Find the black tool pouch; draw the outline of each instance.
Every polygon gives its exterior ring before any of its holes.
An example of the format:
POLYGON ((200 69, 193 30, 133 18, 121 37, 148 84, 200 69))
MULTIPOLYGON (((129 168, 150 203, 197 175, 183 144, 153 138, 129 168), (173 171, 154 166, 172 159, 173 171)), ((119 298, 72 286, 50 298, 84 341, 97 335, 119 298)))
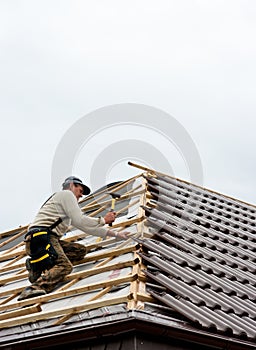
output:
POLYGON ((51 234, 47 228, 45 229, 35 229, 30 232, 31 237, 30 244, 30 257, 31 255, 30 263, 31 269, 35 271, 42 271, 47 270, 54 266, 56 260, 58 256, 50 241, 50 234, 51 234))
MULTIPOLYGON (((29 261, 26 263, 27 269, 31 268, 34 272, 48 270, 54 266, 57 259, 58 255, 51 243, 50 238, 51 235, 56 235, 51 231, 58 226, 66 217, 64 218, 58 218, 56 222, 54 222, 51 226, 47 227, 41 227, 37 226, 30 229, 25 236, 25 241, 30 241, 30 250, 29 254, 31 258, 27 259, 29 261)), ((54 195, 54 194, 41 206, 43 207, 54 195)))
POLYGON ((28 232, 26 236, 29 236, 30 246, 30 257, 29 261, 30 267, 33 271, 42 271, 47 270, 54 266, 56 260, 58 256, 56 252, 51 243, 50 239, 51 231, 47 228, 41 228, 43 229, 35 228, 37 229, 32 229, 28 232))

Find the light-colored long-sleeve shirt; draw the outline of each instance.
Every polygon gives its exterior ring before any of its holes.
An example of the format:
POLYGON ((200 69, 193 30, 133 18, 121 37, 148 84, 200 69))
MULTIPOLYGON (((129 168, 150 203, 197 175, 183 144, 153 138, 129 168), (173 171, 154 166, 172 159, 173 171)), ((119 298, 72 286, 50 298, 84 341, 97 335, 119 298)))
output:
POLYGON ((76 198, 74 194, 69 190, 64 190, 54 194, 40 209, 33 222, 30 224, 29 228, 37 226, 49 227, 60 218, 64 219, 57 227, 52 230, 59 236, 62 237, 71 225, 81 230, 86 233, 97 236, 104 237, 106 236, 108 230, 105 226, 105 221, 103 217, 98 218, 94 218, 83 215, 76 198))

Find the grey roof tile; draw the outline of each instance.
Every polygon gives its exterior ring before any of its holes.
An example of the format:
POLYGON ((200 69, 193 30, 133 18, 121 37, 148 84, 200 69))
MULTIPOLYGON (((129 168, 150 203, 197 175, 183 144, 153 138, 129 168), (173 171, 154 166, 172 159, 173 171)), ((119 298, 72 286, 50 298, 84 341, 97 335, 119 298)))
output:
POLYGON ((153 236, 140 242, 145 252, 140 255, 149 268, 145 273, 155 284, 164 287, 166 291, 161 293, 156 290, 150 290, 151 294, 165 304, 175 309, 185 317, 205 328, 231 334, 238 337, 256 340, 256 308, 255 304, 256 296, 256 252, 256 210, 254 206, 209 190, 165 176, 156 177, 147 177, 148 183, 148 189, 153 197, 151 206, 144 207, 148 226, 153 236))

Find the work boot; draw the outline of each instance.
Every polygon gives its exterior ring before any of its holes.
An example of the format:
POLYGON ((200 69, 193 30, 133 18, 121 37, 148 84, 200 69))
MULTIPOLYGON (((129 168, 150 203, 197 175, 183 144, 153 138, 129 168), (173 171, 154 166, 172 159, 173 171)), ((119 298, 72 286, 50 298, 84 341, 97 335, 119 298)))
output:
POLYGON ((38 270, 39 271, 34 271, 31 266, 30 262, 30 258, 27 258, 26 261, 26 269, 27 269, 29 274, 28 278, 30 282, 30 283, 34 283, 41 275, 42 272, 38 270))
POLYGON ((20 295, 17 300, 19 301, 30 298, 42 295, 44 295, 47 293, 42 289, 35 289, 30 286, 24 289, 20 295))

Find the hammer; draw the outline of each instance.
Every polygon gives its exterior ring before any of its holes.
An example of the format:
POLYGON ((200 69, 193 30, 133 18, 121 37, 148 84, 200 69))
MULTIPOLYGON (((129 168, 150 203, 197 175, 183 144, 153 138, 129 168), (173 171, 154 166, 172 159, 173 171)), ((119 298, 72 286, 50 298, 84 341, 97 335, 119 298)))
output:
MULTIPOLYGON (((110 194, 112 198, 111 203, 111 210, 109 211, 114 211, 115 207, 115 203, 116 199, 121 197, 121 195, 117 193, 108 193, 110 194)), ((112 223, 110 223, 109 226, 112 226, 112 223)))

